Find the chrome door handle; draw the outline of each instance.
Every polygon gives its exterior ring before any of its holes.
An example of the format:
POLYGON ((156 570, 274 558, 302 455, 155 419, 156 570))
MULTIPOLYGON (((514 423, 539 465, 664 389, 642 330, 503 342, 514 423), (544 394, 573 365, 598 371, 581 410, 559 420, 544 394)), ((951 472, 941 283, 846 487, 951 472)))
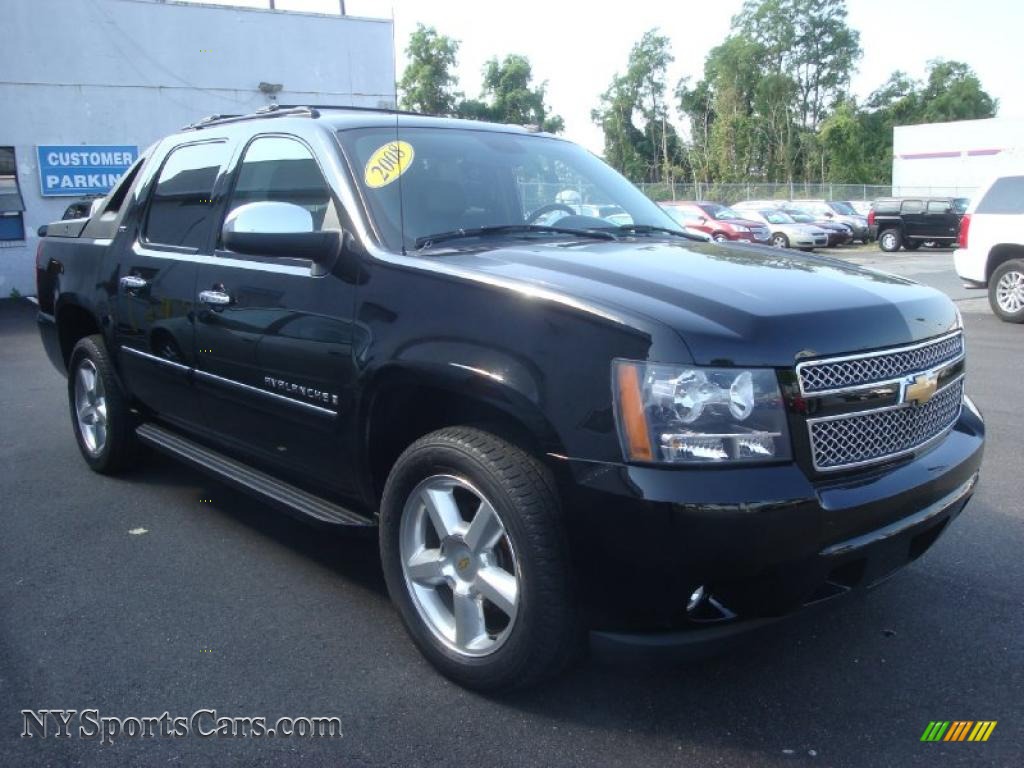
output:
POLYGON ((214 307, 224 307, 232 304, 232 297, 226 292, 218 290, 203 290, 198 295, 199 301, 204 304, 214 307))
POLYGON ((138 291, 148 287, 149 284, 147 280, 137 275, 126 275, 121 277, 119 283, 122 289, 128 292, 138 291))

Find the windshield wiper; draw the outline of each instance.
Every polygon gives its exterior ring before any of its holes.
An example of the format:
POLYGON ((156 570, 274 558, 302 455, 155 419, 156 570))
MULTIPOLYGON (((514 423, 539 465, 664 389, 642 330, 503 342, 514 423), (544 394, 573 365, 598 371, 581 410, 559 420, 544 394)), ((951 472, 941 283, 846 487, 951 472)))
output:
POLYGON ((613 231, 636 234, 668 234, 693 240, 704 243, 704 239, 695 235, 679 230, 659 226, 640 224, 631 224, 616 226, 613 231))
POLYGON ((460 229, 419 237, 415 241, 415 248, 420 249, 442 242, 457 239, 477 237, 491 235, 526 233, 541 233, 562 234, 583 237, 611 240, 615 239, 614 235, 609 231, 589 229, 581 229, 531 224, 509 224, 505 225, 494 225, 460 229))

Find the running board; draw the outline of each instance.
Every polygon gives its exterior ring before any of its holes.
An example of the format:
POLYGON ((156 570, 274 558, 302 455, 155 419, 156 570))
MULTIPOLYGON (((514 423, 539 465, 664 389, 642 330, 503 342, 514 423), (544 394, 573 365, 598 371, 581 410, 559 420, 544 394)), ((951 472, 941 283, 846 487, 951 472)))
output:
POLYGON ((185 461, 200 470, 216 477, 239 489, 261 498, 288 512, 311 518, 321 523, 344 526, 369 527, 377 525, 373 520, 299 488, 253 467, 195 442, 177 433, 152 423, 145 423, 136 428, 136 434, 141 441, 164 453, 185 461))

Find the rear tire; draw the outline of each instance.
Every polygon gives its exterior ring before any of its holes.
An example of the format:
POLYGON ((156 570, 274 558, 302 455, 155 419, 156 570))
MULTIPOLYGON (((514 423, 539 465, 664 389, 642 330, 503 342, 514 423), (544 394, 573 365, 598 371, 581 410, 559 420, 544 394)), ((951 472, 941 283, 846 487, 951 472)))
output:
POLYGON ((98 473, 113 474, 128 468, 134 464, 140 452, 140 446, 135 435, 135 420, 106 349, 102 336, 92 335, 80 339, 73 349, 69 360, 68 393, 73 430, 81 453, 89 467, 98 473))
POLYGON ((1003 321, 1014 323, 1024 323, 1024 259, 1012 259, 1001 264, 994 272, 989 282, 989 299, 992 310, 1003 321))
POLYGON ((879 234, 878 239, 880 250, 887 252, 895 252, 899 251, 902 244, 903 239, 899 230, 890 228, 885 230, 879 234))
POLYGON ((424 656, 443 674, 466 688, 488 691, 528 686, 560 673, 580 654, 584 638, 573 588, 569 554, 554 479, 539 461, 521 449, 485 431, 469 427, 451 427, 434 432, 414 442, 399 458, 388 476, 381 507, 380 551, 387 587, 410 636, 424 656), (473 535, 474 527, 491 531, 484 539, 473 535), (503 584, 500 595, 487 585, 503 584))

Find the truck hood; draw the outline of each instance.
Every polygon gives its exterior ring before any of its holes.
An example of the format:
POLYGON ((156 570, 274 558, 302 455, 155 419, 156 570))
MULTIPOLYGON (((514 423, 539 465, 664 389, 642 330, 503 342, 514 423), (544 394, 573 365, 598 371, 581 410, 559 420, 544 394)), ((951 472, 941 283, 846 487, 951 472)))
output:
POLYGON ((696 364, 790 367, 801 357, 853 353, 923 340, 956 327, 960 318, 952 302, 940 292, 899 277, 867 270, 837 260, 764 247, 708 243, 633 241, 517 245, 483 251, 458 252, 430 257, 461 271, 474 273, 486 279, 508 281, 554 293, 628 317, 653 320, 676 330, 688 347, 696 364))

